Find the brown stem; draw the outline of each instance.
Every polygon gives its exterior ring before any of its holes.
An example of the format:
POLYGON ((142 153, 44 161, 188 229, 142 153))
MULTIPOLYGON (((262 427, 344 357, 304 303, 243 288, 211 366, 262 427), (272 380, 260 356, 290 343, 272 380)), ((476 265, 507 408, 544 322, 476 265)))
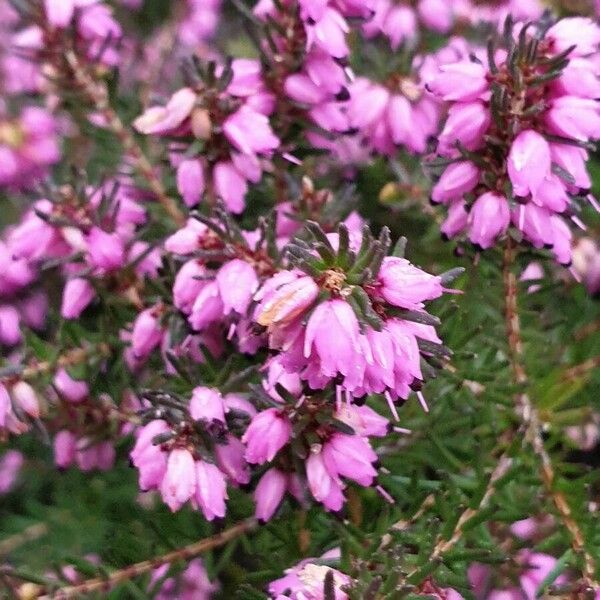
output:
POLYGON ((75 53, 71 50, 67 50, 65 56, 74 77, 76 83, 96 109, 104 118, 109 128, 118 138, 126 152, 131 156, 135 167, 148 184, 160 203, 177 226, 184 225, 185 217, 178 207, 174 199, 168 196, 161 181, 156 175, 149 161, 136 141, 130 130, 125 126, 116 112, 110 105, 108 92, 104 82, 96 81, 80 63, 75 53))
POLYGON ((107 357, 110 353, 110 347, 105 342, 98 345, 70 350, 53 360, 39 362, 33 361, 28 365, 17 371, 14 376, 24 380, 34 379, 50 372, 57 368, 64 368, 73 366, 84 362, 93 356, 107 357))
POLYGON ((508 471, 512 464, 512 459, 505 453, 499 459, 489 479, 484 493, 477 507, 473 508, 469 507, 461 514, 459 518, 452 534, 448 540, 439 540, 435 546, 430 556, 430 561, 436 561, 456 545, 462 536, 465 525, 482 510, 486 508, 493 495, 497 481, 508 471))
MULTIPOLYGON (((561 520, 571 537, 571 545, 576 554, 583 558, 583 580, 592 589, 596 589, 594 558, 585 549, 584 537, 579 526, 572 516, 572 511, 564 494, 555 488, 556 474, 550 457, 544 445, 542 425, 537 410, 526 391, 520 391, 516 397, 518 414, 524 427, 526 438, 541 463, 540 473, 543 483, 557 510, 561 520)), ((511 269, 514 261, 514 250, 509 237, 504 251, 503 277, 505 292, 505 314, 507 335, 511 362, 515 383, 523 389, 527 383, 527 376, 523 363, 523 347, 517 297, 517 279, 511 269)))
POLYGON ((586 375, 600 366, 600 356, 596 356, 587 360, 564 371, 563 378, 567 380, 571 380, 578 379, 586 375))
POLYGON ((178 560, 188 560, 202 553, 225 544, 229 541, 255 529, 258 523, 255 518, 250 518, 222 532, 166 554, 128 566, 105 577, 93 578, 76 585, 63 587, 51 593, 41 596, 37 600, 65 600, 96 592, 106 591, 118 584, 145 573, 165 564, 172 563, 178 560))

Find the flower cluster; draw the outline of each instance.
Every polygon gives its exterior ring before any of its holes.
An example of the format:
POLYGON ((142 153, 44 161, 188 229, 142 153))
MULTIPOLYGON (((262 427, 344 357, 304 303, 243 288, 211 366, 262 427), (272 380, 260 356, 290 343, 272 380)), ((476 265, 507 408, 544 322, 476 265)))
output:
POLYGON ((13 116, 5 109, 0 110, 0 186, 11 188, 32 188, 35 183, 46 176, 51 166, 55 164, 60 158, 60 152, 58 138, 58 127, 55 119, 48 111, 40 107, 32 106, 26 106, 18 115, 13 116))
POLYGON ((264 88, 259 61, 238 58, 222 67, 211 61, 205 68, 200 65, 189 73, 190 85, 177 91, 164 106, 156 106, 149 109, 134 122, 136 129, 144 134, 166 136, 178 140, 171 145, 171 159, 177 170, 177 186, 186 204, 191 207, 199 203, 205 193, 213 202, 217 199, 223 201, 230 212, 239 213, 244 210, 244 198, 248 189, 248 182, 258 183, 262 174, 262 160, 271 156, 280 143, 271 128, 268 117, 273 108, 273 96, 264 88))
POLYGON ((591 184, 586 168, 590 141, 600 138, 600 116, 596 99, 599 92, 594 63, 600 41, 600 29, 591 20, 573 18, 560 21, 553 25, 523 25, 517 35, 508 21, 505 38, 508 48, 496 48, 491 43, 486 56, 473 56, 472 60, 442 66, 438 75, 429 84, 430 91, 436 96, 450 103, 448 117, 438 139, 438 165, 447 165, 432 192, 432 201, 448 205, 448 217, 442 227, 443 234, 452 238, 465 232, 471 242, 484 249, 492 246, 512 225, 527 242, 538 248, 550 247, 559 263, 569 264, 571 260, 571 236, 567 218, 577 223, 582 201, 586 199, 597 205, 589 193, 591 184))
MULTIPOLYGON (((257 516, 266 521, 274 514, 286 491, 304 504, 306 491, 332 511, 342 509, 346 478, 366 487, 375 483, 377 457, 368 438, 386 436, 390 429, 389 421, 363 402, 367 394, 384 394, 396 419, 395 400, 408 398, 448 353, 434 331, 438 320, 425 312, 425 302, 442 295, 456 271, 440 277, 429 275, 402 258, 403 242, 396 247, 396 256, 387 256, 390 244, 387 228, 375 240, 367 227, 355 230, 340 224, 337 233, 326 234, 316 223, 309 223, 304 234, 287 243, 285 239, 267 241, 267 229, 254 233, 241 231, 224 212, 221 223, 198 216, 167 239, 164 249, 178 257, 187 257, 173 280, 173 307, 155 307, 141 312, 133 325, 130 341, 134 359, 143 362, 161 344, 168 364, 176 356, 203 362, 222 351, 225 336, 243 353, 254 354, 266 346, 273 352, 263 368, 266 374, 262 387, 254 387, 250 394, 222 394, 217 387, 196 387, 189 401, 151 396, 161 415, 158 419, 152 411, 131 455, 140 472, 141 489, 157 489, 174 511, 190 499, 209 519, 225 515, 226 481, 238 486, 249 482, 251 465, 268 465, 256 487, 257 516), (165 313, 176 309, 187 321, 191 333, 180 343, 167 337, 165 313)), ((219 385, 228 387, 222 376, 219 385)))

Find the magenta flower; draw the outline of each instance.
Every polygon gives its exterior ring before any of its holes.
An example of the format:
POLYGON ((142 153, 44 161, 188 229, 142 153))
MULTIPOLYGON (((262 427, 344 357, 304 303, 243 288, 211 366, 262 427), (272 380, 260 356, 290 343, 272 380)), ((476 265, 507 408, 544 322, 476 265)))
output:
POLYGON ((274 408, 270 408, 256 414, 252 419, 241 440, 246 444, 246 451, 245 455, 247 462, 255 464, 262 464, 268 461, 272 461, 279 450, 289 442, 292 431, 291 424, 281 410, 274 408))
POLYGON ((26 414, 34 418, 39 418, 40 414, 40 402, 36 393, 32 386, 26 382, 21 380, 14 385, 11 390, 11 395, 16 407, 17 407, 26 414))
POLYGON ((199 203, 203 195, 205 188, 205 184, 204 167, 201 161, 196 158, 191 160, 185 160, 181 162, 177 169, 177 187, 183 198, 186 206, 193 207, 199 203))
POLYGON ((382 263, 377 282, 378 286, 378 292, 392 305, 412 310, 423 309, 425 301, 432 300, 441 296, 444 290, 440 278, 429 274, 413 266, 407 259, 392 257, 385 257, 382 263))
POLYGON ((165 474, 167 466, 167 453, 162 451, 158 445, 154 444, 154 439, 158 436, 169 432, 171 430, 165 420, 154 420, 139 430, 135 445, 130 454, 133 465, 139 470, 139 485, 141 490, 158 489, 159 486, 165 474))
POLYGON ((245 458, 245 447, 241 441, 236 437, 228 434, 226 443, 215 445, 215 454, 219 469, 232 481, 240 485, 245 485, 249 483, 250 479, 250 470, 245 458))
MULTIPOLYGON (((448 216, 441 232, 448 237, 460 236, 464 231, 470 240, 483 248, 490 248, 511 224, 523 234, 524 240, 538 248, 549 247, 562 265, 570 262, 569 244, 571 237, 565 219, 578 210, 572 206, 582 200, 589 200, 590 179, 585 166, 588 141, 600 138, 600 112, 595 99, 599 89, 595 75, 578 77, 582 73, 595 74, 596 67, 593 57, 600 44, 600 28, 589 19, 572 18, 559 21, 547 30, 542 45, 529 37, 526 29, 521 48, 510 37, 505 39, 509 51, 523 54, 527 49, 532 54, 518 68, 523 85, 522 89, 500 76, 508 69, 506 50, 498 49, 487 54, 477 53, 475 58, 441 66, 428 83, 428 88, 434 95, 451 102, 446 122, 439 138, 437 153, 449 162, 433 190, 432 200, 448 205, 448 216), (505 106, 520 101, 519 113, 511 123, 498 107, 499 93, 505 106), (568 65, 559 52, 565 52, 574 64, 568 65)), ((502 9, 514 8, 510 1, 502 9)))
POLYGON ((5 427, 7 420, 7 416, 11 413, 12 409, 10 396, 5 386, 0 383, 0 427, 5 427))
POLYGON ((164 332, 160 322, 157 307, 146 309, 139 314, 134 322, 131 337, 131 345, 133 353, 138 359, 142 359, 148 356, 160 343, 163 337, 164 332))
POLYGON ((255 299, 261 301, 256 309, 255 316, 256 321, 263 326, 272 327, 284 326, 290 323, 309 308, 318 296, 319 288, 311 277, 305 276, 300 276, 288 271, 283 271, 276 275, 255 295, 255 299))
POLYGON ((24 458, 22 453, 16 450, 6 450, 0 458, 0 494, 5 494, 13 488, 16 482, 24 462, 24 458))
POLYGON ((160 485, 160 489, 162 497, 165 502, 173 512, 179 510, 193 495, 196 489, 196 470, 193 457, 188 450, 176 448, 170 452, 167 462, 167 468, 160 485))
POLYGON ((307 324, 303 347, 304 356, 308 358, 312 356, 318 358, 322 373, 329 377, 334 377, 339 373, 345 376, 350 376, 359 369, 363 362, 361 346, 359 340, 359 327, 357 318, 349 304, 342 300, 330 300, 319 305, 312 313, 307 324))
MULTIPOLYGON (((325 580, 328 573, 333 573, 333 600, 348 600, 349 596, 341 590, 345 586, 350 585, 352 581, 350 577, 338 570, 322 564, 315 564, 315 559, 305 559, 293 567, 285 571, 285 576, 269 584, 269 593, 272 599, 281 600, 285 598, 292 600, 324 600, 325 580)), ((339 559, 340 555, 339 549, 324 554, 320 559, 325 560, 339 559)))
POLYGON ((94 288, 87 279, 77 277, 67 281, 63 290, 61 310, 61 315, 66 319, 73 319, 78 318, 83 311, 92 301, 96 295, 94 288))
POLYGON ((336 433, 323 445, 322 453, 323 461, 329 473, 337 480, 341 477, 349 478, 366 487, 370 486, 377 474, 371 463, 377 461, 377 456, 366 439, 359 436, 336 433))
POLYGON ((85 381, 72 379, 65 369, 62 368, 57 371, 53 381, 54 386, 62 397, 69 402, 73 403, 77 403, 81 402, 87 398, 89 393, 89 389, 87 384, 85 381))
POLYGON ((473 190, 479 181, 480 171, 471 161, 460 161, 450 165, 443 173, 439 180, 433 188, 432 193, 432 201, 438 203, 446 203, 473 190))
POLYGON ((494 243, 498 235, 502 234, 507 230, 510 220, 509 206, 506 198, 492 192, 489 192, 479 197, 474 203, 469 216, 469 237, 472 242, 485 249, 491 247, 494 243))
POLYGON ((215 420, 225 423, 225 407, 222 396, 218 390, 206 387, 200 386, 194 388, 189 406, 189 412, 191 417, 195 420, 205 420, 209 422, 215 420))
POLYGON ((218 467, 201 459, 195 462, 196 474, 196 488, 193 500, 202 511, 206 519, 211 521, 217 518, 221 518, 225 516, 226 508, 225 501, 228 497, 226 487, 225 477, 218 467))
POLYGON ((258 484, 254 493, 254 497, 256 504, 256 509, 255 514, 257 518, 265 522, 271 519, 281 502, 285 493, 287 485, 287 476, 278 469, 272 468, 265 472, 258 484))
POLYGON ((54 439, 53 445, 54 453, 54 461, 57 467, 61 469, 64 469, 70 466, 75 460, 76 446, 76 438, 74 434, 67 430, 62 430, 57 433, 54 439))
POLYGON ((242 106, 239 110, 227 118, 223 125, 223 132, 236 149, 245 154, 250 155, 258 153, 267 153, 276 149, 279 144, 278 138, 273 134, 266 116, 255 111, 251 108, 247 106, 242 106))
POLYGON ((334 477, 330 474, 325 465, 322 454, 318 453, 311 453, 306 462, 306 474, 309 487, 311 493, 316 500, 322 503, 328 510, 335 511, 341 510, 345 500, 342 492, 343 488, 341 483, 338 483, 334 477))
POLYGON ((122 239, 115 233, 108 233, 97 227, 93 227, 89 233, 86 241, 90 261, 101 273, 116 270, 123 266, 125 259, 125 250, 122 239))
POLYGON ((28 188, 46 176, 51 166, 60 159, 60 151, 57 136, 57 125, 53 116, 44 109, 27 105, 16 119, 10 119, 2 114, 0 118, 0 186, 6 186, 10 188, 28 188))
POLYGON ((248 262, 239 259, 235 259, 226 263, 219 270, 216 276, 216 281, 223 304, 223 313, 226 315, 233 311, 242 315, 246 313, 253 296, 258 286, 258 278, 255 271, 248 262))
POLYGON ((185 314, 189 314, 198 295, 206 283, 201 278, 207 276, 207 268, 199 261, 194 259, 185 263, 178 272, 173 285, 173 297, 174 305, 185 314))
POLYGON ((485 67, 479 63, 473 62, 461 62, 457 63, 442 65, 439 68, 440 73, 428 86, 433 93, 439 96, 446 101, 457 101, 468 102, 478 99, 488 88, 488 84, 485 67))

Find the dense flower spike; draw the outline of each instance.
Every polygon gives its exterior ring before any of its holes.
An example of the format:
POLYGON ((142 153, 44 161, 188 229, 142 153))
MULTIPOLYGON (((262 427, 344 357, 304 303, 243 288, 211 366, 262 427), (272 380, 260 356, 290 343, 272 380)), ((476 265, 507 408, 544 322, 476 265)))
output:
POLYGON ((259 182, 262 172, 262 159, 270 157, 279 145, 279 140, 272 131, 268 116, 273 108, 274 99, 265 88, 257 60, 238 59, 221 66, 211 61, 205 69, 198 66, 189 73, 190 85, 177 91, 165 106, 154 106, 136 119, 134 126, 143 134, 167 136, 178 139, 171 145, 171 159, 177 170, 177 186, 187 206, 198 205, 206 189, 210 199, 221 199, 231 212, 239 213, 243 211, 248 182, 259 182), (197 150, 190 152, 190 145, 197 150))
POLYGON ((600 138, 600 116, 596 100, 599 90, 595 76, 582 80, 578 72, 592 74, 600 40, 600 29, 591 21, 579 18, 561 20, 550 27, 544 23, 523 25, 518 31, 507 21, 504 39, 507 43, 506 49, 496 48, 491 41, 487 56, 473 56, 471 60, 442 66, 428 86, 433 94, 451 103, 447 121, 439 137, 439 165, 448 164, 432 191, 432 202, 448 205, 449 215, 441 230, 450 238, 463 233, 480 248, 489 248, 511 227, 517 229, 524 240, 537 248, 551 248, 557 261, 565 265, 571 262, 571 233, 567 223, 569 218, 577 224, 581 203, 587 200, 597 205, 589 195, 590 182, 585 166, 591 141, 600 138))
POLYGON ((254 297, 258 302, 253 318, 268 331, 269 347, 280 352, 278 359, 287 371, 298 374, 314 389, 324 388, 330 381, 337 380, 342 389, 356 398, 371 393, 386 393, 394 400, 408 397, 411 387, 418 388, 422 379, 421 356, 444 355, 446 351, 435 333, 436 319, 424 312, 424 303, 443 295, 445 281, 450 281, 452 273, 445 277, 432 276, 413 266, 401 256, 386 256, 390 246, 389 234, 385 228, 377 241, 372 238, 367 227, 360 233, 351 234, 345 225, 340 225, 337 234, 325 235, 316 224, 309 224, 309 230, 313 238, 312 245, 298 239, 287 247, 287 253, 295 269, 278 273, 266 281, 254 297))

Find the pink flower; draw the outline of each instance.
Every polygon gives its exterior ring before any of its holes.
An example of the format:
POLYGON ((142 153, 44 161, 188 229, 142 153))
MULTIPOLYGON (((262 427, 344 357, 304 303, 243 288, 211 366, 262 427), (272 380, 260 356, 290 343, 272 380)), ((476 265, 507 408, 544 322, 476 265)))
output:
POLYGON ((464 196, 464 194, 473 190, 479 181, 480 171, 471 161, 461 161, 452 164, 447 167, 434 187, 432 191, 432 200, 437 203, 446 203, 451 200, 460 199, 464 196))
POLYGON ((595 99, 575 97, 566 95, 552 100, 550 109, 546 114, 546 123, 551 133, 557 134, 568 138, 584 141, 600 138, 600 110, 595 99))
POLYGON ((318 48, 329 54, 333 57, 339 59, 346 57, 350 51, 346 41, 346 35, 349 31, 349 27, 342 15, 335 9, 329 7, 324 10, 320 19, 313 24, 307 25, 306 29, 307 37, 307 49, 310 50, 313 46, 318 48))
POLYGON ((390 424, 389 420, 383 417, 367 405, 359 406, 353 404, 343 403, 335 414, 336 418, 351 427, 356 435, 368 437, 372 436, 377 437, 383 437, 387 435, 389 431, 390 424))
POLYGON ((24 458, 22 453, 16 450, 8 450, 0 457, 0 494, 5 494, 12 489, 16 481, 22 466, 24 462, 24 458))
POLYGON ((193 495, 196 488, 196 471, 193 458, 189 450, 176 448, 170 452, 168 459, 166 472, 160 485, 160 489, 162 497, 165 502, 173 512, 179 510, 193 495))
POLYGON ((214 183, 216 192, 231 212, 238 214, 242 212, 244 208, 244 198, 248 189, 246 180, 235 167, 232 162, 226 161, 221 161, 214 166, 213 173, 214 183))
POLYGON ((183 255, 190 254, 199 249, 199 242, 207 232, 207 226, 195 219, 189 217, 185 226, 167 238, 165 242, 165 249, 169 252, 176 254, 183 255))
POLYGON ((386 301, 393 305, 412 310, 418 310, 422 308, 425 301, 441 297, 443 290, 440 278, 429 274, 414 266, 407 259, 394 257, 385 257, 383 261, 377 279, 378 291, 386 301))
POLYGON ((164 332, 157 314, 156 307, 146 309, 139 314, 134 322, 131 337, 131 345, 133 353, 137 358, 142 359, 146 357, 160 344, 164 332))
POLYGON ((78 318, 83 311, 91 302, 94 298, 96 294, 94 289, 90 282, 86 279, 76 277, 67 281, 64 288, 62 297, 61 314, 65 319, 73 319, 78 318))
POLYGON ((186 206, 191 207, 197 205, 200 201, 204 192, 205 187, 204 168, 202 162, 197 159, 189 159, 181 162, 177 169, 177 188, 184 200, 186 206))
POLYGON ((241 440, 246 444, 246 451, 245 455, 247 462, 255 464, 262 464, 272 460, 280 449, 288 443, 292 432, 292 426, 288 419, 281 410, 274 408, 270 408, 262 411, 253 417, 241 440))
POLYGON ((216 444, 215 449, 215 454, 218 466, 221 471, 237 484, 244 485, 250 482, 250 470, 245 458, 245 447, 241 441, 236 437, 228 434, 226 443, 222 444, 216 444))
POLYGON ((347 377, 355 375, 360 372, 363 361, 359 339, 359 327, 357 318, 352 308, 344 300, 334 299, 319 304, 310 316, 306 328, 303 347, 304 358, 318 357, 320 370, 325 376, 333 378, 339 373, 347 377))
POLYGON ((134 447, 130 454, 133 465, 139 469, 139 485, 141 490, 158 489, 166 471, 167 467, 167 454, 161 450, 160 446, 153 443, 156 437, 171 432, 168 424, 163 420, 154 420, 139 430, 136 442, 134 447))
POLYGON ((287 281, 289 272, 284 271, 268 280, 255 297, 260 302, 256 309, 255 319, 260 325, 273 327, 284 325, 292 321, 308 309, 318 296, 319 288, 311 277, 303 276, 287 281))
POLYGON ((199 459, 196 463, 196 489, 194 497, 194 501, 202 511, 206 519, 211 521, 215 518, 221 518, 225 516, 226 509, 225 500, 228 498, 225 479, 223 473, 219 470, 217 466, 199 459))
POLYGON ((184 264, 178 272, 173 285, 173 297, 174 305, 185 314, 189 314, 192 310, 193 305, 199 293, 206 284, 201 278, 206 277, 209 273, 204 265, 196 259, 192 259, 184 264))
POLYGON ((244 105, 227 118, 223 125, 223 132, 230 142, 241 152, 246 154, 265 153, 269 153, 279 146, 279 140, 273 133, 269 124, 268 118, 264 115, 257 112, 245 105, 244 105))
POLYGON ((465 203, 459 200, 451 203, 448 210, 448 214, 440 229, 444 239, 449 239, 463 232, 467 228, 468 220, 468 214, 465 209, 465 203))
POLYGON ((49 23, 54 26, 64 28, 71 22, 76 6, 84 3, 73 0, 44 0, 44 6, 47 18, 49 23))
POLYGON ((20 317, 19 313, 15 307, 10 305, 0 305, 0 343, 9 346, 13 346, 19 344, 22 339, 20 328, 20 317))
POLYGON ((342 486, 331 475, 328 471, 325 465, 322 454, 311 452, 306 462, 306 472, 309 488, 314 498, 318 501, 323 503, 328 510, 337 511, 341 509, 345 501, 342 491, 342 486))
POLYGON ((442 65, 439 68, 439 74, 428 84, 428 88, 436 95, 441 97, 444 101, 456 101, 469 102, 478 99, 488 88, 488 82, 486 76, 487 72, 484 66, 477 62, 465 62, 467 61, 442 65))
POLYGON ((31 385, 21 379, 12 387, 11 392, 12 397, 15 404, 21 411, 34 418, 39 418, 40 414, 40 403, 36 393, 31 385))
POLYGON ((448 118, 439 137, 439 152, 443 155, 454 152, 456 148, 456 143, 459 142, 468 150, 474 150, 478 148, 483 141, 483 137, 491 122, 491 117, 488 109, 480 100, 475 102, 459 103, 453 104, 448 111, 448 118))
POLYGON ((147 110, 134 121, 133 125, 140 133, 147 134, 165 134, 174 130, 179 126, 189 117, 196 102, 196 94, 191 88, 182 88, 175 93, 165 107, 153 107, 147 110))
POLYGON ((200 386, 193 389, 189 407, 189 412, 191 417, 195 420, 205 420, 209 422, 217 420, 225 424, 225 408, 223 398, 218 390, 206 387, 200 386))
POLYGON ((502 234, 507 230, 510 220, 510 216, 508 202, 504 197, 492 192, 487 192, 479 197, 472 206, 469 216, 469 239, 474 243, 484 249, 491 247, 494 243, 497 237, 502 234))
POLYGON ((254 497, 256 504, 256 509, 255 514, 257 518, 265 522, 271 519, 283 499, 287 484, 287 478, 285 474, 278 469, 272 468, 265 472, 258 484, 254 493, 254 497))
POLYGON ((322 455, 323 460, 329 474, 338 481, 340 476, 349 478, 366 487, 371 485, 378 472, 373 468, 372 463, 377 461, 377 456, 366 439, 356 435, 348 435, 336 432, 323 446, 322 455))
POLYGON ((188 320, 193 329, 197 331, 202 331, 211 324, 223 318, 224 314, 224 308, 218 285, 216 281, 210 281, 204 285, 198 294, 195 300, 190 314, 188 320))
POLYGON ((319 561, 310 557, 301 561, 293 567, 285 570, 285 576, 270 583, 268 589, 270 596, 279 600, 286 598, 293 600, 324 600, 325 586, 325 578, 329 572, 333 577, 333 600, 348 600, 348 595, 340 589, 353 583, 347 575, 321 562, 326 561, 340 561, 341 553, 339 547, 322 554, 319 561))
POLYGON ((54 451, 54 460, 57 467, 63 469, 71 465, 75 459, 76 447, 76 438, 73 433, 67 430, 62 430, 56 434, 53 445, 54 451))
POLYGON ((258 278, 254 269, 248 262, 238 259, 233 259, 220 268, 216 276, 216 280, 221 298, 223 303, 223 312, 226 315, 233 311, 241 315, 245 314, 255 292, 258 287, 258 278))
POLYGON ((426 26, 431 29, 440 33, 445 33, 449 31, 452 25, 453 21, 452 5, 444 0, 420 0, 418 4, 418 12, 421 19, 426 26))
POLYGON ((108 233, 97 227, 93 227, 90 231, 87 237, 87 247, 90 260, 93 265, 102 272, 115 270, 123 266, 125 259, 125 251, 123 243, 120 237, 115 233, 108 233))
POLYGON ((6 427, 6 422, 7 416, 11 413, 12 409, 10 396, 5 386, 0 382, 0 427, 6 427))
POLYGON ((541 135, 532 130, 525 130, 518 135, 512 143, 508 159, 508 173, 516 196, 525 197, 530 194, 534 196, 546 177, 550 176, 551 160, 549 144, 541 135))
POLYGON ((566 50, 572 46, 575 46, 571 56, 583 56, 591 54, 598 50, 600 43, 600 29, 596 23, 591 19, 582 17, 574 17, 558 20, 548 31, 545 38, 551 42, 553 54, 558 54, 566 50))

